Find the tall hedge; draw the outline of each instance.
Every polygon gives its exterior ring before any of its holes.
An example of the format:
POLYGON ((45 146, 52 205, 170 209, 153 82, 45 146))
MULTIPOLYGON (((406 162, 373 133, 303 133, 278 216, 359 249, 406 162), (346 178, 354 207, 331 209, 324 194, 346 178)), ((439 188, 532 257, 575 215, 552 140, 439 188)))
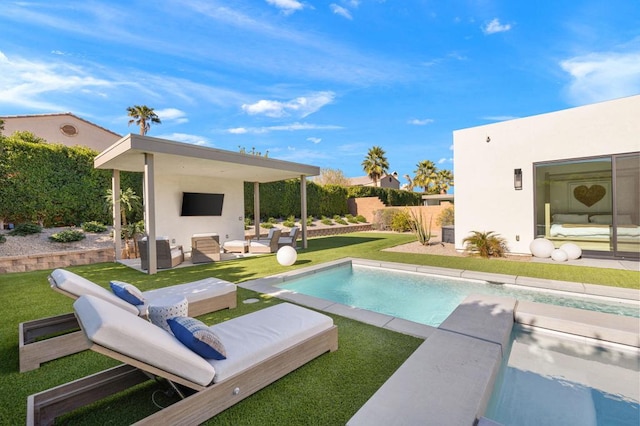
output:
POLYGON ((348 198, 373 197, 378 197, 387 206, 417 206, 422 204, 422 194, 408 191, 389 188, 371 187, 363 186, 348 187, 348 198))
MULTIPOLYGON (((343 215, 348 213, 347 198, 369 197, 378 196, 384 204, 390 206, 413 206, 422 205, 421 194, 406 191, 387 188, 369 187, 345 187, 337 185, 318 185, 313 182, 307 182, 308 214, 317 217, 323 216, 343 215)), ((300 179, 291 180, 269 183, 260 185, 260 212, 262 220, 272 217, 285 217, 293 215, 299 218, 301 213, 300 198, 300 179)), ((245 183, 245 215, 253 218, 253 198, 254 188, 253 183, 245 183)))
MULTIPOLYGON (((0 137, 0 218, 5 222, 19 223, 37 222, 45 226, 56 226, 79 225, 86 221, 98 220, 107 223, 111 221, 104 197, 111 186, 111 170, 97 170, 93 166, 94 157, 99 153, 91 149, 79 146, 71 147, 58 144, 51 144, 30 141, 26 142, 17 137, 0 137)), ((123 188, 131 187, 140 195, 142 190, 141 173, 123 173, 121 183, 123 188)))
MULTIPOLYGON (((286 217, 290 215, 300 217, 301 213, 300 192, 300 180, 295 178, 290 180, 260 184, 260 213, 262 220, 271 217, 286 217)), ((320 186, 312 182, 307 182, 307 197, 308 203, 307 208, 308 214, 318 217, 322 215, 346 214, 348 210, 347 205, 347 193, 345 188, 335 185, 320 186)), ((254 190, 253 183, 246 182, 245 187, 245 215, 252 218, 254 214, 253 202, 254 190)))

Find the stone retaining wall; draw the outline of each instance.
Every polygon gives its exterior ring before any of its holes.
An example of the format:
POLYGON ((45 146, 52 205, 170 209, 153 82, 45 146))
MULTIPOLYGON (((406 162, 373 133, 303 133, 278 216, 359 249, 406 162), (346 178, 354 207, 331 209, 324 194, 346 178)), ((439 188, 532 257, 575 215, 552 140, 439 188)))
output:
POLYGON ((59 268, 77 265, 82 265, 115 261, 115 255, 114 248, 110 248, 76 251, 63 251, 59 252, 7 257, 0 258, 0 274, 16 272, 23 272, 59 268))
POLYGON ((307 227, 307 236, 310 238, 314 237, 335 235, 355 232, 372 231, 372 224, 363 224, 361 225, 354 225, 346 226, 336 225, 332 227, 323 228, 319 229, 313 229, 313 227, 307 227))

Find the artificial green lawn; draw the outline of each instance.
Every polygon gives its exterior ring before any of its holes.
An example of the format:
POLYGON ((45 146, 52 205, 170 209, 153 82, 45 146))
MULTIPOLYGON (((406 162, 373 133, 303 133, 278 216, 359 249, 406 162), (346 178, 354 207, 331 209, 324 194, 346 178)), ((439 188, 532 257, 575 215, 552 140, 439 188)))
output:
MULTIPOLYGON (((344 424, 416 348, 422 340, 332 315, 339 329, 339 350, 320 357, 210 420, 207 424, 218 425, 318 424, 323 425, 344 424)), ((18 323, 72 311, 72 300, 48 289, 47 271, 0 275, 0 290, 3 295, 3 305, 0 338, 0 401, 0 424, 25 424, 27 395, 118 365, 110 358, 88 351, 46 363, 39 369, 24 373, 18 373, 18 323)), ((417 264, 634 288, 640 288, 640 272, 523 262, 385 252, 381 249, 412 241, 415 237, 397 234, 357 233, 309 240, 309 249, 300 250, 294 269, 349 256, 417 264)), ((73 271, 108 288, 109 280, 116 279, 133 283, 143 290, 167 286, 213 276, 235 282, 241 282, 288 270, 276 263, 273 255, 269 255, 163 271, 152 277, 118 264, 108 263, 68 268, 73 271)), ((157 410, 151 401, 153 392, 157 403, 166 404, 176 401, 160 392, 166 386, 150 382, 61 419, 68 424, 129 424, 157 410)), ((279 302, 238 288, 238 308, 205 315, 199 318, 210 325, 279 302), (240 302, 248 297, 260 297, 260 303, 246 305, 240 302)))

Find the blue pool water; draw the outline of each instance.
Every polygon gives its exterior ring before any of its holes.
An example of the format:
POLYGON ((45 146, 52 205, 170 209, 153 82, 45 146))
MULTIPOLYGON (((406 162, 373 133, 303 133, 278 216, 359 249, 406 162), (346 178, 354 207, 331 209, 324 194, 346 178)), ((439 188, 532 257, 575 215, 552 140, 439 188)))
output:
POLYGON ((513 425, 523 426, 554 425, 580 426, 589 425, 636 426, 640 424, 640 358, 638 351, 614 346, 604 346, 600 343, 586 342, 567 335, 537 331, 533 333, 516 326, 512 338, 512 344, 501 371, 485 416, 506 426, 513 425))
POLYGON ((507 296, 519 299, 636 317, 640 317, 640 310, 637 305, 617 303, 604 303, 598 300, 530 290, 523 290, 510 286, 489 283, 484 281, 452 278, 356 265, 347 264, 293 280, 279 286, 281 288, 347 305, 369 310, 437 327, 469 294, 482 294, 507 296))

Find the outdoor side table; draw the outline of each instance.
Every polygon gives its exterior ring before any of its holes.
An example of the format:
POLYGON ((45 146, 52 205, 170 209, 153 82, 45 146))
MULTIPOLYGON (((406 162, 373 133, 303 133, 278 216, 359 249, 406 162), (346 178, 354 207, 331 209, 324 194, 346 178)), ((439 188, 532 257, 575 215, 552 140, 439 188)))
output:
POLYGON ((156 299, 148 306, 148 318, 153 324, 162 328, 171 333, 171 330, 167 322, 167 319, 171 318, 188 316, 188 300, 183 296, 172 295, 174 296, 167 296, 156 299))

